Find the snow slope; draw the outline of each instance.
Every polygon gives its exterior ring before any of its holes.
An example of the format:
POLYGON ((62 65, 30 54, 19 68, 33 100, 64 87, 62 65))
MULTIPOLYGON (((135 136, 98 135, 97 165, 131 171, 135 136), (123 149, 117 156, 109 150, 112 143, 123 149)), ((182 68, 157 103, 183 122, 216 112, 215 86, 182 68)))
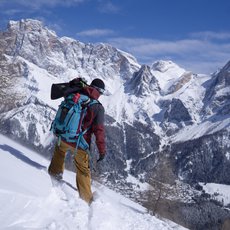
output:
POLYGON ((221 202, 223 202, 223 205, 229 205, 230 203, 230 186, 228 185, 212 183, 203 184, 205 183, 200 183, 205 191, 206 193, 210 194, 214 198, 221 202))
MULTIPOLYGON (((77 192, 66 184, 60 184, 53 186, 47 171, 48 161, 41 156, 30 150, 9 139, 4 136, 0 135, 0 166, 1 170, 0 179, 0 229, 14 230, 27 229, 56 229, 65 230, 69 229, 96 230, 124 229, 125 230, 142 229, 146 230, 151 229, 158 230, 180 229, 178 230, 186 229, 169 221, 165 222, 147 213, 145 208, 139 205, 95 182, 93 184, 93 189, 96 193, 96 199, 90 207, 83 201, 79 197, 77 192)), ((75 177, 74 173, 65 170, 64 177, 65 180, 74 185, 75 177)))

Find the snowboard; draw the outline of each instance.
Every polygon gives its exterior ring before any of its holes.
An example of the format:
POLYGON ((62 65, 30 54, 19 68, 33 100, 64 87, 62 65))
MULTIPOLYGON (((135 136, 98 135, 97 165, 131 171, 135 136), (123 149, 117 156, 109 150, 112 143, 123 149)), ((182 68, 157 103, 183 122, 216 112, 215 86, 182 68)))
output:
POLYGON ((72 93, 81 92, 79 91, 83 88, 82 87, 79 83, 79 86, 75 85, 77 86, 71 86, 70 83, 58 83, 56 84, 52 84, 51 89, 51 99, 54 100, 58 99, 62 97, 65 97, 72 93))
POLYGON ((59 83, 57 84, 52 84, 51 89, 51 99, 53 100, 58 99, 64 96, 66 91, 70 87, 69 84, 70 83, 59 83))

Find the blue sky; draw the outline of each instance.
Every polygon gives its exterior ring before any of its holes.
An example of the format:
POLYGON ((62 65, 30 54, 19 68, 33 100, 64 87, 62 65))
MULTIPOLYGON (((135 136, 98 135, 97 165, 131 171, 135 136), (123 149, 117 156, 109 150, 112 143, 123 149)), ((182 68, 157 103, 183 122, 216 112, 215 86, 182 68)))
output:
POLYGON ((8 20, 16 20, 28 18, 39 19, 49 28, 56 31, 58 36, 66 36, 71 37, 85 43, 89 43, 106 42, 135 56, 140 64, 150 64, 158 60, 171 60, 187 70, 197 73, 211 73, 224 66, 230 59, 230 0, 0 0, 0 28, 5 30, 8 20))

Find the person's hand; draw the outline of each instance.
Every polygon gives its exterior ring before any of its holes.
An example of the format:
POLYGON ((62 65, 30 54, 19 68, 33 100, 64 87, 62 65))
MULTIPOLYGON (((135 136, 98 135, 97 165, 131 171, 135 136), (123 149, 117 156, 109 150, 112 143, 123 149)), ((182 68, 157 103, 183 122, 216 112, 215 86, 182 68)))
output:
POLYGON ((98 162, 102 161, 104 159, 105 155, 105 154, 100 153, 99 156, 98 160, 96 161, 98 162))

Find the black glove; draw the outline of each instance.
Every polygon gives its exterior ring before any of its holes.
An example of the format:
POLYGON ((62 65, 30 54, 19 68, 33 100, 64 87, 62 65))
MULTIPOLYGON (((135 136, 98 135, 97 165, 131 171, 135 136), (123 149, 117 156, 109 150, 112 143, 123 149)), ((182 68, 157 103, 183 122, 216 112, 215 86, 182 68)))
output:
POLYGON ((80 78, 75 78, 69 82, 70 87, 72 87, 72 88, 77 86, 78 87, 82 86, 87 85, 87 82, 85 78, 82 78, 78 77, 80 78))
POLYGON ((100 158, 96 161, 98 162, 103 160, 105 156, 105 154, 101 154, 100 152, 99 157, 100 158))

